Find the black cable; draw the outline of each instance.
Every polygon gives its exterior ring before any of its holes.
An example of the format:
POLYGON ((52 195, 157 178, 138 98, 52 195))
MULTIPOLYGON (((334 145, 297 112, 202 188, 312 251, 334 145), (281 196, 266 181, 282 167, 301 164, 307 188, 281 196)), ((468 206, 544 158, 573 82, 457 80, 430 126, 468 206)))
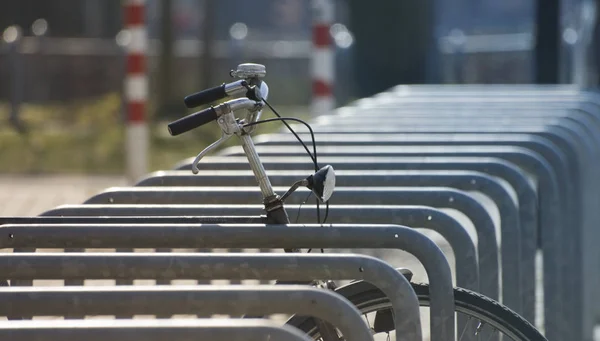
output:
MULTIPOLYGON (((303 202, 300 204, 298 209, 296 218, 295 222, 297 225, 299 217, 302 205, 305 204, 310 197, 310 196, 314 193, 310 192, 309 193, 303 202)), ((308 249, 307 253, 309 253, 313 250, 312 249, 313 248, 308 249)))
POLYGON ((299 218, 300 212, 302 205, 306 203, 306 202, 310 197, 312 194, 312 192, 309 192, 308 196, 305 199, 299 206, 297 213, 297 214, 295 222, 297 225, 299 218))
POLYGON ((316 171, 318 171, 318 167, 316 149, 316 144, 313 131, 309 124, 304 121, 300 119, 289 117, 282 117, 278 116, 277 118, 266 119, 264 120, 258 121, 251 123, 245 124, 244 127, 248 127, 260 124, 278 121, 280 121, 287 125, 285 121, 289 120, 298 122, 303 124, 309 129, 311 136, 313 147, 313 153, 311 153, 306 145, 295 132, 290 126, 291 131, 298 140, 302 145, 310 157, 313 162, 316 171))
MULTIPOLYGON (((303 146, 305 150, 311 158, 314 164, 315 173, 319 170, 317 159, 317 155, 316 144, 313 131, 311 126, 307 123, 302 120, 295 118, 285 118, 281 117, 274 107, 270 105, 267 100, 263 99, 262 100, 277 117, 278 118, 264 120, 246 124, 245 126, 250 126, 263 123, 277 121, 281 121, 303 146), (287 124, 286 120, 292 120, 304 124, 308 129, 311 135, 312 142, 313 146, 313 154, 312 156, 306 145, 293 129, 287 124)), ((320 203, 318 198, 316 198, 317 219, 317 223, 321 225, 320 212, 320 203)), ((327 203, 326 219, 327 219, 329 207, 327 203)), ((251 90, 249 85, 246 85, 247 90, 251 90)))
MULTIPOLYGON (((314 133, 312 129, 308 124, 301 120, 299 120, 308 128, 310 132, 313 145, 313 150, 314 156, 313 160, 315 168, 316 173, 319 169, 317 161, 317 155, 316 144, 314 136, 314 133)), ((306 151, 308 152, 308 149, 293 129, 284 120, 282 121, 287 128, 303 145, 306 151)), ((321 224, 320 213, 320 203, 318 198, 316 198, 317 222, 317 224, 321 224)), ((279 114, 267 101, 263 99, 265 103, 278 118, 282 118, 279 114)))
MULTIPOLYGON (((315 169, 315 173, 319 169, 316 158, 316 142, 314 137, 314 133, 309 124, 300 119, 284 117, 278 116, 277 118, 273 118, 259 121, 251 123, 245 124, 244 127, 247 127, 264 123, 279 121, 283 122, 290 130, 298 140, 303 146, 306 151, 313 161, 315 169), (302 123, 309 129, 311 136, 313 147, 314 155, 311 154, 306 145, 289 125, 284 121, 290 120, 302 123)), ((317 223, 321 225, 320 212, 320 203, 318 198, 316 198, 317 219, 317 223)), ((274 112, 275 113, 274 109, 270 109, 274 112)))
MULTIPOLYGON (((318 171, 317 155, 315 139, 314 138, 314 134, 311 127, 305 122, 296 118, 295 120, 303 124, 309 129, 313 143, 313 151, 314 157, 312 157, 315 168, 315 172, 318 171)), ((303 146, 310 156, 308 149, 304 143, 292 128, 284 121, 286 120, 281 120, 287 128, 296 138, 303 146)), ((261 99, 270 109, 278 118, 282 119, 281 115, 275 110, 273 106, 270 105, 266 99, 261 99)), ((244 85, 247 90, 251 91, 253 89, 247 84, 244 85)))
POLYGON ((329 213, 329 201, 327 201, 326 204, 326 208, 325 217, 322 224, 325 224, 327 220, 329 213))
MULTIPOLYGON (((311 127, 305 122, 301 120, 298 121, 300 121, 309 129, 313 143, 313 150, 314 158, 315 172, 319 170, 317 159, 317 155, 316 144, 314 136, 314 133, 311 127)), ((284 121, 282 121, 289 131, 293 133, 293 134, 297 139, 299 141, 302 143, 301 140, 295 131, 284 121)), ((282 118, 279 114, 267 101, 263 99, 265 103, 273 112, 278 118, 282 118)), ((306 150, 307 149, 305 145, 304 145, 306 150)))
MULTIPOLYGON (((322 223, 323 224, 325 224, 327 220, 329 213, 329 201, 327 201, 326 204, 326 210, 324 219, 322 223)), ((321 253, 324 253, 324 249, 321 249, 321 253)))

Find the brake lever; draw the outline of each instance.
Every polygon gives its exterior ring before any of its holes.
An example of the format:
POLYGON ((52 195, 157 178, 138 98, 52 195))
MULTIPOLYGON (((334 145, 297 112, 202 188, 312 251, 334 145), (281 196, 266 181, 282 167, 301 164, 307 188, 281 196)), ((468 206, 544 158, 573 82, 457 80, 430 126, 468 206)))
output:
POLYGON ((222 135, 220 139, 214 142, 199 153, 196 157, 192 164, 192 173, 196 175, 199 171, 197 166, 201 159, 205 156, 211 151, 227 140, 235 134, 239 133, 243 130, 241 126, 236 120, 233 111, 229 111, 228 113, 222 115, 217 119, 217 123, 220 127, 222 131, 222 135))
POLYGON ((192 164, 192 173, 194 174, 198 174, 199 170, 197 166, 201 159, 205 156, 212 150, 217 147, 222 143, 229 139, 232 135, 229 135, 224 132, 223 131, 221 138, 218 140, 214 142, 199 153, 194 160, 192 164))

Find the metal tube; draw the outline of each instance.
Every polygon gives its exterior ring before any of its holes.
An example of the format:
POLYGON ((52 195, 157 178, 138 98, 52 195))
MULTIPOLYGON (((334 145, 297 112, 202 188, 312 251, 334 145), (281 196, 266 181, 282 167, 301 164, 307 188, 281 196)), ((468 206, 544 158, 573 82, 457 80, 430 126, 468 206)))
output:
POLYGON ((251 136, 246 134, 241 134, 243 135, 238 135, 240 139, 244 152, 247 157, 248 161, 257 181, 262 193, 264 199, 266 200, 272 198, 275 194, 272 187, 263 165, 253 143, 251 136))
POLYGON ((64 321, 56 320, 48 321, 38 320, 34 321, 0 322, 0 339, 15 341, 56 341, 75 340, 98 341, 189 341, 206 340, 243 341, 309 341, 309 337, 295 328, 285 325, 280 325, 272 321, 261 319, 256 320, 246 319, 227 320, 223 319, 193 319, 179 320, 94 320, 64 321))
MULTIPOLYGON (((345 206, 330 206, 329 219, 335 223, 362 223, 366 224, 377 223, 392 223, 430 229, 440 233, 450 244, 455 251, 457 284, 475 290, 479 285, 479 277, 476 252, 473 242, 463 226, 458 221, 439 210, 423 206, 345 206)), ((261 210, 262 206, 256 205, 112 205, 78 205, 55 210, 54 215, 90 215, 127 216, 133 214, 167 216, 183 216, 195 214, 250 214, 261 210)), ((483 256, 479 261, 486 280, 485 292, 494 297, 498 297, 498 248, 495 238, 495 232, 492 225, 488 224, 479 229, 481 233, 480 248, 478 248, 483 256)), ((301 208, 297 205, 286 205, 288 209, 299 212, 302 217, 302 224, 316 220, 315 207, 306 204, 301 208)))
POLYGON ((225 93, 229 96, 235 96, 246 92, 246 88, 242 85, 248 82, 245 80, 238 80, 224 85, 225 93))
POLYGON ((341 331, 347 340, 364 341, 373 340, 370 330, 363 320, 360 313, 349 301, 330 291, 302 286, 211 286, 148 287, 144 286, 116 287, 108 289, 104 288, 68 287, 0 288, 0 315, 35 315, 40 316, 71 315, 107 315, 124 314, 128 315, 183 314, 195 314, 202 313, 240 315, 256 314, 263 315, 293 313, 317 317, 332 323, 341 331))
POLYGON ((437 245, 430 239, 410 228, 394 225, 342 225, 332 224, 327 226, 306 224, 298 225, 208 225, 140 225, 136 224, 90 225, 47 224, 42 225, 3 225, 0 229, 0 245, 4 248, 29 247, 44 248, 114 248, 118 247, 141 248, 353 248, 399 249, 411 253, 423 264, 430 282, 431 310, 431 332, 432 340, 450 340, 455 337, 454 299, 451 270, 447 260, 437 245))
MULTIPOLYGON (((499 254, 494 223, 484 207, 472 197, 463 192, 447 188, 359 187, 336 187, 335 200, 336 206, 330 206, 329 222, 337 223, 339 219, 352 220, 357 223, 370 223, 392 222, 410 226, 430 228, 440 233, 450 244, 456 257, 457 285, 483 294, 499 301, 499 254), (476 249, 467 231, 457 221, 441 212, 428 209, 413 209, 405 207, 384 210, 364 206, 349 210, 345 209, 338 213, 338 205, 355 205, 366 202, 370 205, 424 205, 442 208, 453 208, 465 213, 475 226, 479 248, 476 249), (377 214, 364 213, 373 208, 377 214)), ((190 213, 187 209, 202 214, 203 206, 186 206, 196 204, 229 204, 234 205, 252 201, 259 196, 258 189, 246 187, 130 187, 128 188, 113 188, 89 199, 86 204, 113 202, 115 204, 186 205, 184 215, 190 213)), ((518 313, 521 309, 520 285, 512 275, 519 271, 518 244, 519 231, 515 231, 515 226, 511 226, 501 234, 504 240, 502 254, 509 253, 511 257, 506 256, 502 264, 504 272, 510 279, 507 283, 503 283, 503 303, 518 313)), ((243 206, 245 207, 232 206, 221 209, 223 214, 238 214, 258 212, 261 207, 243 206)), ((294 205, 300 204, 309 190, 304 188, 297 190, 303 194, 290 197, 286 206, 296 212, 294 205)), ((316 219, 310 207, 302 212, 302 222, 311 222, 316 219)), ((165 209, 169 206, 160 206, 154 213, 166 214, 165 209)), ((276 191, 284 191, 284 188, 275 188, 276 191)))
MULTIPOLYGON (((359 149, 344 147, 329 148, 325 147, 320 149, 321 160, 333 165, 337 169, 358 169, 364 167, 371 169, 398 169, 392 167, 399 163, 399 158, 414 156, 411 160, 413 165, 419 159, 432 164, 432 157, 453 157, 467 158, 477 156, 497 156, 524 167, 536 174, 541 187, 546 195, 540 196, 542 214, 539 217, 546 233, 542 233, 544 249, 544 273, 548 274, 544 290, 545 294, 546 320, 551 321, 551 314, 561 311, 562 299, 558 293, 561 287, 559 282, 565 279, 560 274, 565 268, 555 264, 561 264, 560 259, 568 260, 569 256, 565 255, 559 234, 565 218, 559 208, 562 201, 555 169, 543 158, 538 154, 527 149, 516 147, 501 147, 489 146, 467 147, 446 147, 438 146, 434 148, 429 147, 400 148, 385 146, 370 149, 360 157, 359 149), (388 161, 386 166, 373 164, 373 160, 388 161)), ((277 156, 262 156, 263 164, 270 169, 298 168, 290 164, 284 164, 280 161, 290 161, 289 155, 295 153, 299 156, 300 150, 293 151, 289 147, 278 151, 270 148, 262 150, 258 147, 259 152, 277 156)), ((483 165, 484 161, 480 160, 478 165, 469 166, 467 169, 481 170, 491 175, 503 176, 492 171, 483 165)), ((440 169, 466 169, 455 161, 450 164, 440 165, 440 169)), ((227 169, 233 169, 232 161, 233 155, 222 158, 227 160, 227 169)), ((221 167, 220 160, 206 167, 214 169, 221 167)), ((295 162, 301 163, 300 158, 295 162)), ((537 236, 524 236, 530 238, 537 236)))
POLYGON ((340 254, 333 255, 287 254, 184 254, 180 253, 164 255, 153 253, 139 254, 84 253, 76 254, 36 254, 0 256, 0 278, 13 279, 158 279, 168 280, 179 279, 271 279, 285 280, 342 279, 352 280, 362 279, 381 289, 390 300, 395 314, 396 335, 399 340, 421 340, 421 332, 419 302, 408 280, 398 271, 386 263, 371 256, 340 254))
MULTIPOLYGON (((514 230, 523 233, 522 229, 528 229, 528 234, 534 236, 537 228, 535 204, 537 200, 529 200, 521 192, 527 192, 529 186, 521 186, 517 189, 518 203, 513 199, 506 185, 496 178, 479 172, 467 171, 438 171, 368 170, 360 171, 336 170, 336 192, 334 202, 338 203, 340 191, 347 186, 404 186, 408 187, 429 186, 443 186, 456 188, 466 191, 475 191, 480 192, 489 197, 497 206, 501 218, 500 223, 500 231, 509 231, 514 230)), ((214 186, 250 186, 254 180, 252 173, 248 171, 214 171, 206 170, 196 175, 190 175, 186 172, 180 171, 161 171, 152 173, 135 185, 141 187, 164 186, 181 186, 177 189, 209 185, 214 186)), ((535 264, 536 242, 535 238, 530 238, 521 247, 522 281, 521 285, 522 291, 521 299, 523 307, 523 316, 530 321, 535 321, 535 264)), ((268 175, 273 185, 278 186, 287 186, 308 173, 304 171, 283 171, 271 170, 268 175)), ((112 188, 105 191, 110 193, 117 189, 112 188)), ((456 255, 458 250, 453 250, 456 255)), ((508 280, 514 281, 512 277, 508 280)))

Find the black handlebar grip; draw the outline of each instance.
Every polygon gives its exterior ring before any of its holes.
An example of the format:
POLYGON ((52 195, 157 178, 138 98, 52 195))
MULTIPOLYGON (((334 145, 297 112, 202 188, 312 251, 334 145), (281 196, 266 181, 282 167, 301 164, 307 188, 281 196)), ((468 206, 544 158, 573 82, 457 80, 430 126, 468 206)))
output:
POLYGON ((204 90, 200 92, 186 96, 184 99, 184 102, 187 108, 195 108, 200 106, 209 104, 215 101, 225 98, 228 95, 225 91, 225 83, 223 85, 216 87, 204 90))
POLYGON ((181 134, 211 122, 217 119, 217 113, 213 107, 211 107, 201 111, 191 114, 169 124, 168 127, 169 133, 174 136, 181 134))

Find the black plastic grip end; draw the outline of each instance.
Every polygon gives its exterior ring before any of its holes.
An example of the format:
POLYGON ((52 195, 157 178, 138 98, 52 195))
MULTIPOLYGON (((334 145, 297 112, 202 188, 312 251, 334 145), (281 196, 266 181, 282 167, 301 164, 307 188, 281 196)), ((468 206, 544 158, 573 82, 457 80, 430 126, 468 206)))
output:
POLYGON ((195 113, 184 117, 178 120, 168 124, 169 133, 173 136, 179 135, 186 132, 216 120, 218 116, 216 110, 212 107, 211 107, 195 113))
POLYGON ((189 95, 184 98, 184 102, 187 108, 195 108, 200 106, 209 104, 215 101, 220 100, 226 97, 227 95, 225 91, 225 83, 223 85, 216 87, 204 90, 195 94, 189 95))

